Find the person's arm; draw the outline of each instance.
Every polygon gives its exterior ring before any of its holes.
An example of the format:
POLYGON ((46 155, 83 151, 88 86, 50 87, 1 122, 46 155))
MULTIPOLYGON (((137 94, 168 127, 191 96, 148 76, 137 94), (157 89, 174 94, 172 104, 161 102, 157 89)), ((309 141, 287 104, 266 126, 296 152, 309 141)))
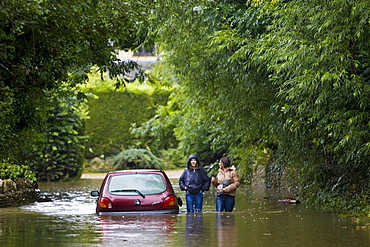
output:
POLYGON ((185 169, 179 179, 179 186, 181 191, 187 190, 187 185, 186 187, 184 180, 185 182, 185 175, 186 171, 185 169))
POLYGON ((217 174, 216 177, 212 177, 211 182, 216 188, 219 184, 217 177, 217 174))
POLYGON ((232 179, 233 183, 232 183, 228 186, 227 187, 222 189, 223 191, 227 193, 235 190, 238 188, 239 188, 240 184, 240 180, 237 172, 236 171, 232 171, 231 174, 232 179))

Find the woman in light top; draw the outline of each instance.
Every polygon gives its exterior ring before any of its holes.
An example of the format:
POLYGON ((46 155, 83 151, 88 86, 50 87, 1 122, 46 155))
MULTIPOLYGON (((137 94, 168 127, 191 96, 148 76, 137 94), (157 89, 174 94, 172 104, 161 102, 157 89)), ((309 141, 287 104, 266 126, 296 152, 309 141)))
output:
POLYGON ((216 177, 212 177, 212 184, 217 188, 216 207, 216 212, 232 212, 235 205, 235 196, 237 188, 240 186, 240 182, 238 174, 235 169, 235 167, 231 165, 230 159, 226 157, 222 157, 219 162, 219 169, 216 177))

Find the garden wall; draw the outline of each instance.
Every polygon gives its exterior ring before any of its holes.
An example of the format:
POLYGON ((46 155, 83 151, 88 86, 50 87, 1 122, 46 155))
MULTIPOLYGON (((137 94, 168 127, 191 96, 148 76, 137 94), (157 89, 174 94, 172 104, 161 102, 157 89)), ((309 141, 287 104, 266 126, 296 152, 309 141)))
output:
POLYGON ((9 179, 0 180, 0 208, 9 207, 14 207, 23 205, 35 202, 38 198, 38 194, 36 190, 37 188, 37 184, 29 179, 19 178, 14 181, 9 179))

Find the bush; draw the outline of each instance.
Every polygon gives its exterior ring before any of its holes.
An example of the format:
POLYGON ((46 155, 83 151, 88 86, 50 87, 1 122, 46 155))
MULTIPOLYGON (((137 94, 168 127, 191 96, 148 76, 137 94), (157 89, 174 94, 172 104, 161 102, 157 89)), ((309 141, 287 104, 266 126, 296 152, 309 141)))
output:
POLYGON ((123 169, 157 169, 161 170, 165 167, 164 166, 160 159, 154 155, 149 151, 145 149, 128 149, 124 151, 123 151, 113 158, 114 169, 116 170, 123 169))
POLYGON ((21 165, 17 165, 5 163, 0 163, 0 179, 10 179, 14 180, 18 178, 24 178, 29 179, 33 181, 36 181, 36 177, 34 173, 32 172, 28 166, 21 165))
POLYGON ((82 113, 82 104, 78 97, 78 93, 66 88, 60 88, 59 92, 50 92, 50 104, 45 106, 47 113, 46 123, 44 126, 44 137, 39 144, 39 148, 35 149, 34 156, 30 166, 37 176, 38 181, 65 181, 79 178, 82 172, 83 166, 83 156, 85 139, 84 132, 84 125, 82 113))

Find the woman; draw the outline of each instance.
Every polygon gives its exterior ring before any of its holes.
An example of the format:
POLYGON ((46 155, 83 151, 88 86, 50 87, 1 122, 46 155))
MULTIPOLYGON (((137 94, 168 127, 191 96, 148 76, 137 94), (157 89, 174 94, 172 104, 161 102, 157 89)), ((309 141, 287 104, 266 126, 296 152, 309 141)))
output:
POLYGON ((216 207, 216 212, 232 212, 235 204, 235 197, 236 191, 240 184, 239 177, 235 169, 235 167, 231 167, 231 163, 228 157, 222 157, 219 162, 219 169, 216 178, 212 176, 212 184, 217 188, 216 207))
POLYGON ((183 172, 179 179, 179 184, 182 191, 186 190, 186 198, 187 212, 201 212, 203 203, 203 191, 208 191, 210 186, 211 180, 202 167, 201 167, 197 156, 193 154, 189 156, 187 163, 187 168, 183 172))

